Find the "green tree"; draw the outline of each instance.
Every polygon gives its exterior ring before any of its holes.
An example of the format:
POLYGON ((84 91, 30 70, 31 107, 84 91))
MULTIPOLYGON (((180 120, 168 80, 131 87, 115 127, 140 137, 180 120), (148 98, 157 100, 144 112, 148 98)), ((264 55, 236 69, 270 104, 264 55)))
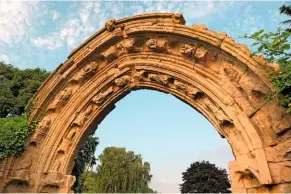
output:
POLYGON ((26 69, 22 70, 15 67, 9 64, 5 64, 4 62, 0 62, 0 118, 4 118, 8 116, 15 116, 24 114, 26 105, 40 86, 43 81, 44 81, 49 74, 46 70, 38 68, 32 69, 26 69))
POLYGON ((180 186, 180 191, 183 193, 230 193, 230 184, 226 170, 216 167, 215 164, 212 164, 207 161, 202 161, 200 162, 196 162, 191 164, 189 168, 184 172, 182 174, 182 178, 183 182, 180 186))
POLYGON ((108 192, 115 193, 148 193, 154 191, 147 186, 151 180, 152 176, 150 173, 150 164, 147 162, 143 162, 141 155, 135 155, 134 152, 130 151, 127 152, 125 148, 107 147, 99 157, 100 164, 97 167, 97 172, 96 177, 93 184, 92 181, 92 177, 89 178, 90 181, 85 181, 85 185, 92 185, 85 189, 86 192, 100 192, 104 193, 108 192), (94 188, 91 186, 95 184, 94 188), (91 190, 87 189, 90 188, 91 190))
MULTIPOLYGON (((280 13, 283 14, 287 15, 287 16, 291 17, 291 5, 282 5, 280 8, 280 13)), ((284 21, 283 20, 282 24, 289 24, 289 27, 291 24, 291 19, 288 19, 284 21)), ((289 28, 285 29, 290 32, 291 32, 291 28, 290 27, 289 28)))
POLYGON ((99 142, 98 138, 93 136, 94 135, 90 135, 84 145, 80 150, 77 155, 76 160, 75 158, 75 163, 74 167, 72 171, 72 175, 76 176, 76 181, 74 184, 72 189, 73 189, 75 193, 81 193, 83 192, 84 184, 84 179, 87 178, 85 170, 87 169, 85 168, 91 167, 96 164, 96 159, 94 156, 95 151, 97 146, 99 143, 99 142))
MULTIPOLYGON (((258 55, 262 55, 265 57, 266 61, 270 63, 275 62, 279 64, 280 68, 280 72, 273 72, 269 75, 273 85, 277 90, 274 95, 269 98, 270 99, 278 97, 280 101, 280 105, 286 108, 286 112, 289 113, 291 112, 291 47, 290 43, 291 39, 291 31, 283 28, 279 26, 276 32, 264 32, 263 29, 249 35, 247 34, 242 37, 244 38, 251 39, 253 42, 252 46, 253 46, 255 51, 252 53, 258 55)), ((282 6, 280 11, 285 10, 286 14, 289 10, 289 16, 290 14, 290 6, 286 7, 282 6)))
POLYGON ((24 111, 28 102, 41 84, 47 76, 48 76, 49 72, 38 68, 34 69, 29 69, 21 70, 3 62, 0 62, 0 127, 0 160, 10 156, 19 156, 23 152, 26 138, 33 133, 36 125, 36 121, 28 126, 27 123, 29 115, 29 110, 24 111))

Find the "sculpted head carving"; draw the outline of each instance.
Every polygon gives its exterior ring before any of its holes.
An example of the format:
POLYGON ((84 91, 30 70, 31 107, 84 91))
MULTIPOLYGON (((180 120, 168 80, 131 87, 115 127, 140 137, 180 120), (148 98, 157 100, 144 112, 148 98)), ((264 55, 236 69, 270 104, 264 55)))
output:
POLYGON ((181 48, 180 53, 185 56, 189 57, 193 57, 194 53, 196 49, 196 45, 194 45, 184 44, 181 48))
POLYGON ((126 76, 123 76, 114 80, 115 84, 120 87, 123 87, 127 84, 132 82, 133 80, 134 79, 130 76, 128 75, 124 75, 126 76))
POLYGON ((119 51, 118 55, 121 55, 129 52, 133 52, 135 49, 135 45, 134 47, 135 41, 135 39, 131 38, 127 38, 129 39, 126 39, 117 45, 117 48, 119 51))
POLYGON ((167 51, 167 40, 163 39, 161 39, 155 38, 157 39, 152 38, 150 39, 146 42, 146 44, 150 50, 156 51, 158 52, 167 51))
POLYGON ((108 30, 106 31, 112 32, 116 27, 116 20, 113 18, 109 19, 105 24, 105 28, 108 30))
POLYGON ((183 83, 177 80, 174 80, 173 85, 174 83, 174 86, 178 89, 185 90, 186 89, 186 85, 183 83))
POLYGON ((197 99, 203 96, 204 94, 204 93, 196 88, 189 86, 187 88, 186 86, 186 91, 187 95, 188 95, 192 98, 196 100, 197 99))
POLYGON ((91 73, 95 71, 98 67, 98 65, 96 61, 94 61, 90 62, 87 66, 85 66, 84 70, 85 76, 87 76, 91 73))
POLYGON ((36 129, 37 130, 43 133, 46 133, 50 126, 51 122, 51 117, 49 116, 45 116, 47 117, 44 117, 40 123, 38 125, 36 129))
POLYGON ((62 107, 65 103, 70 97, 72 92, 72 89, 70 88, 65 88, 65 89, 61 91, 59 95, 58 95, 50 106, 49 109, 56 109, 62 107))
POLYGON ((167 85, 168 84, 169 76, 167 75, 151 74, 149 74, 148 77, 149 79, 159 83, 163 85, 167 85))
POLYGON ((51 171, 57 172, 60 171, 65 158, 65 152, 63 150, 59 150, 56 155, 55 158, 54 162, 52 166, 51 171))
POLYGON ((134 74, 134 78, 137 80, 142 81, 145 79, 145 76, 144 76, 146 72, 147 71, 141 70, 140 71, 136 71, 134 74))
POLYGON ((89 105, 87 109, 78 116, 77 118, 73 123, 79 126, 82 126, 84 123, 86 121, 93 111, 94 110, 93 105, 89 105))
POLYGON ((208 51, 208 50, 203 47, 198 47, 195 52, 195 58, 199 60, 201 60, 207 55, 208 51))
POLYGON ((95 73, 95 72, 98 68, 98 65, 96 61, 93 61, 88 64, 82 69, 73 77, 69 80, 72 82, 72 81, 81 82, 87 79, 95 73))
POLYGON ((94 97, 93 96, 92 102, 93 102, 97 105, 101 105, 106 99, 109 95, 113 93, 113 87, 109 87, 108 89, 100 93, 94 97))

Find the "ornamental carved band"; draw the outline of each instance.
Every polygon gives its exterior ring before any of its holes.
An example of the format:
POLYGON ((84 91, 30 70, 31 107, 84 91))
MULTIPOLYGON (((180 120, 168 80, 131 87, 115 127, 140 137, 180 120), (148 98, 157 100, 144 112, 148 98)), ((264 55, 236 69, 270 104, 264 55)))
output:
POLYGON ((112 19, 107 22, 105 26, 72 52, 67 61, 60 65, 42 85, 34 98, 35 106, 30 116, 30 121, 40 121, 34 134, 28 139, 25 151, 19 158, 12 157, 4 160, 0 166, 0 192, 70 192, 75 179, 71 174, 74 163, 74 158, 82 142, 96 129, 98 125, 113 108, 115 103, 131 91, 139 89, 150 89, 171 94, 197 110, 207 118, 217 130, 221 137, 226 138, 232 149, 235 159, 229 163, 231 182, 233 192, 291 192, 291 118, 278 106, 276 99, 266 102, 264 97, 274 91, 268 78, 268 73, 279 68, 275 65, 267 64, 262 56, 252 56, 247 47, 236 43, 224 33, 217 33, 208 29, 203 25, 186 26, 182 14, 157 13, 139 15, 119 20, 112 19))

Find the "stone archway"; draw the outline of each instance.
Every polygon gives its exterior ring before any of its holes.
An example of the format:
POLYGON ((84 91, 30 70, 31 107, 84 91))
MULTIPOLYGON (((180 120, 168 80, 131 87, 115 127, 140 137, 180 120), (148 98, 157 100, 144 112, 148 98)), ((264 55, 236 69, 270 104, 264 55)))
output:
POLYGON ((274 91, 268 78, 268 72, 277 68, 277 65, 267 64, 261 56, 251 56, 250 52, 246 46, 236 43, 224 33, 217 33, 209 30, 203 25, 186 26, 182 14, 163 13, 139 15, 119 20, 110 19, 103 28, 94 34, 70 54, 67 61, 59 66, 42 85, 34 98, 34 108, 29 121, 40 120, 35 132, 29 140, 28 145, 21 158, 10 158, 4 161, 0 168, 0 190, 4 190, 11 183, 24 183, 26 191, 33 192, 69 192, 75 179, 70 174, 74 165, 74 156, 88 135, 94 132, 98 125, 114 107, 114 103, 132 91, 140 89, 150 89, 172 94, 200 112, 211 122, 221 136, 228 140, 236 160, 229 163, 232 188, 232 192, 291 192, 291 143, 290 136, 291 118, 284 110, 277 106, 276 99, 265 103, 265 96, 274 91))

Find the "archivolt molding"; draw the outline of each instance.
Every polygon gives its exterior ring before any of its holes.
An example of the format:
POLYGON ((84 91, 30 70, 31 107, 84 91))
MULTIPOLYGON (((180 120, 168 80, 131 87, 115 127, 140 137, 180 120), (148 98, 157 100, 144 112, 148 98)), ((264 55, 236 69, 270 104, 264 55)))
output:
POLYGON ((279 140, 289 134, 288 129, 291 125, 290 118, 281 108, 273 106, 275 101, 264 103, 264 97, 273 91, 267 76, 269 71, 278 67, 266 63, 262 57, 251 56, 247 47, 236 43, 224 33, 217 33, 209 30, 203 25, 185 26, 183 17, 179 14, 145 14, 120 20, 111 19, 106 23, 105 27, 96 33, 71 53, 68 60, 57 68, 43 84, 34 98, 35 108, 30 117, 30 121, 37 120, 41 121, 29 141, 25 152, 21 158, 5 160, 0 167, 0 179, 5 181, 1 184, 0 191, 7 187, 9 180, 17 180, 26 181, 29 186, 29 191, 42 191, 68 192, 74 181, 73 177, 69 175, 73 167, 74 156, 86 137, 96 129, 98 125, 113 108, 117 101, 132 91, 140 89, 150 89, 174 95, 200 112, 213 124, 221 136, 226 138, 230 144, 236 159, 229 164, 233 191, 245 192, 258 191, 271 191, 263 185, 275 185, 278 191, 284 187, 279 185, 291 182, 288 177, 291 173, 290 166, 290 142, 279 140), (266 109, 271 108, 275 111, 270 114, 266 109), (16 167, 18 163, 22 163, 22 167, 16 167), (277 112, 281 117, 273 116, 277 112))

